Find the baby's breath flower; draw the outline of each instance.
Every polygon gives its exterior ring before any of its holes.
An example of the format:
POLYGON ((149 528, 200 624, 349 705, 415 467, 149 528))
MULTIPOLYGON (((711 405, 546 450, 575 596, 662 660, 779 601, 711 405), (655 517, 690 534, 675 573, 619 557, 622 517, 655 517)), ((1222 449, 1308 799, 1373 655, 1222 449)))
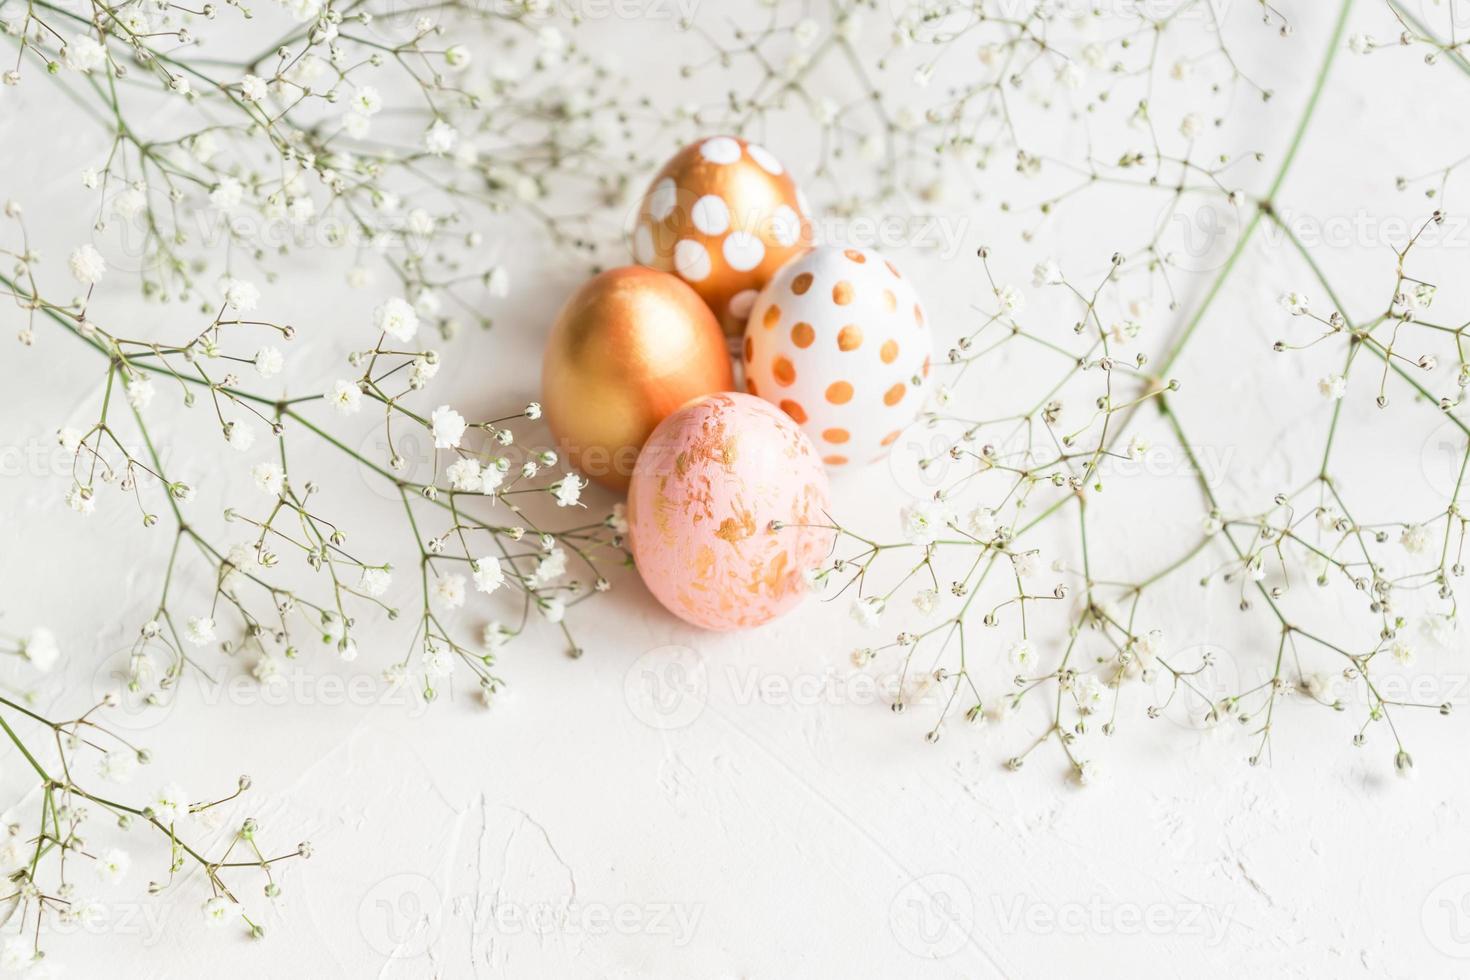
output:
POLYGON ((90 244, 85 244, 72 251, 69 260, 69 267, 74 278, 83 285, 92 286, 99 283, 106 271, 106 262, 96 248, 90 244))
POLYGON ((328 400, 341 415, 353 415, 360 409, 362 393, 356 382, 345 380, 339 380, 334 383, 332 391, 328 394, 328 400))
POLYGON ((464 604, 466 595, 466 582, 464 576, 454 573, 438 576, 433 585, 431 595, 436 605, 446 610, 456 610, 464 604))
POLYGON ((461 415, 447 405, 440 405, 431 414, 431 428, 435 447, 441 449, 458 447, 468 424, 461 415))
POLYGON ((505 576, 503 568, 499 560, 493 556, 485 556, 475 561, 472 565, 475 586, 478 591, 488 594, 494 593, 504 582, 505 576))
POLYGON ((191 617, 187 622, 185 631, 186 637, 191 643, 197 646, 202 646, 214 641, 216 624, 213 617, 191 617))
POLYGON ((441 156, 447 154, 455 145, 459 135, 456 129, 442 119, 436 119, 424 134, 424 146, 431 155, 441 156))

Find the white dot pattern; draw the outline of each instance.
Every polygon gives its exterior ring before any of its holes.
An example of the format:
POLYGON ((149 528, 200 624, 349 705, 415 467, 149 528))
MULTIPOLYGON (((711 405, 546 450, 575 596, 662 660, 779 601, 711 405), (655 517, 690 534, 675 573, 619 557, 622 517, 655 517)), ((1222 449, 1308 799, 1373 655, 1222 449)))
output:
POLYGON ((691 218, 696 228, 704 234, 713 236, 722 234, 729 229, 730 221, 729 208, 721 197, 710 193, 701 197, 695 202, 691 214, 691 218))
POLYGON ((726 237, 722 246, 725 259, 732 269, 743 272, 752 270, 762 262, 765 256, 765 247, 760 238, 750 232, 736 231, 726 237))
POLYGON ((699 242, 685 238, 677 243, 674 254, 674 265, 679 275, 690 282, 698 282, 707 278, 711 271, 712 265, 709 253, 705 246, 699 242))
POLYGON ((741 147, 738 141, 729 137, 715 137, 705 140, 700 147, 700 152, 704 159, 714 164, 730 164, 739 160, 741 155, 741 147))
POLYGON ((811 224, 802 209, 800 191, 788 172, 769 150, 731 136, 712 136, 685 147, 662 168, 645 194, 630 242, 633 258, 641 264, 676 274, 692 285, 719 318, 727 334, 738 336, 759 291, 781 266, 804 250, 811 242, 811 224))

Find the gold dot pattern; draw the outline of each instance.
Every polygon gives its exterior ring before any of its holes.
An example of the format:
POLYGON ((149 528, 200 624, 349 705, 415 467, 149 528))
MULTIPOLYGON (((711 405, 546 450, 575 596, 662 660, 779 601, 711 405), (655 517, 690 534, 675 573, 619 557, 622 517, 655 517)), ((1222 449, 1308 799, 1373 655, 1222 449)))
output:
POLYGON ((829 467, 862 465, 885 454, 923 406, 923 392, 917 389, 924 376, 932 347, 920 298, 894 265, 872 250, 819 245, 790 262, 766 285, 751 307, 745 347, 747 376, 819 446, 840 447, 840 452, 822 456, 829 467))

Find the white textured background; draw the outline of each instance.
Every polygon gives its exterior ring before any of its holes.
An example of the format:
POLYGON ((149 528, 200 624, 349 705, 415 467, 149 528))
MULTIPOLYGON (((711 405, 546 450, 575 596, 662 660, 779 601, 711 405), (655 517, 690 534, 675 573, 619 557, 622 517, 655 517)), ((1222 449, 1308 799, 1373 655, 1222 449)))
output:
MULTIPOLYGON (((1247 767, 1254 744, 1244 733, 1143 718, 1147 691, 1125 692, 1117 736, 1084 743, 1108 778, 1079 790, 1050 746, 1015 774, 1001 766, 1042 724, 1027 713, 924 741, 933 705, 897 717, 850 666, 849 651, 864 640, 839 604, 814 603, 764 629, 722 637, 696 632, 668 616, 626 572, 580 622, 587 656, 573 662, 548 626, 506 655, 507 695, 488 713, 465 686, 429 709, 381 686, 377 672, 407 641, 384 621, 369 628, 357 663, 305 657, 284 693, 258 688, 244 664, 211 653, 214 686, 192 675, 168 708, 121 715, 158 757, 139 785, 174 777, 196 798, 229 790, 237 770, 255 778, 250 805, 274 845, 312 839, 316 857, 286 866, 283 901, 267 913, 268 942, 206 930, 197 913, 206 886, 196 872, 142 905, 119 899, 103 929, 50 944, 79 977, 1204 977, 1458 977, 1470 966, 1470 903, 1463 718, 1412 714, 1405 726, 1420 778, 1394 778, 1391 744, 1378 728, 1362 750, 1349 745, 1363 706, 1343 717, 1288 701, 1280 707, 1269 766, 1247 767)), ((114 503, 84 522, 64 510, 68 463, 53 446, 57 426, 90 421, 98 395, 95 357, 46 328, 35 350, 10 348, 1 362, 0 610, 9 629, 50 623, 67 652, 65 679, 42 696, 70 709, 103 690, 151 604, 168 539, 114 503)), ((1392 184, 1462 156, 1470 78, 1392 50, 1365 60, 1343 54, 1280 205, 1303 220, 1347 222, 1357 229, 1318 258, 1361 311, 1379 308, 1392 284, 1394 219, 1421 220, 1430 204, 1392 184)), ((1338 354, 1273 357, 1268 345, 1290 327, 1274 300, 1287 287, 1321 298, 1279 240, 1257 238, 1174 374, 1187 384, 1176 404, 1194 440, 1230 465, 1216 489, 1233 507, 1256 508, 1313 475, 1328 407, 1313 390, 1338 354)), ((1157 196, 1096 193, 1022 244, 1023 219, 998 207, 1038 200, 1000 161, 972 179, 980 201, 932 207, 965 244, 948 256, 914 243, 894 249, 947 337, 969 328, 982 290, 972 248, 993 243, 999 272, 1020 285, 1047 254, 1086 282, 1157 217, 1157 196)), ((0 191, 23 202, 54 277, 91 222, 75 175, 102 151, 98 135, 42 83, 0 93, 0 191)), ((492 334, 465 336, 435 384, 470 416, 531 399, 544 329, 582 272, 551 248, 490 237, 517 281, 492 334)), ((1244 0, 1227 9, 1237 57, 1276 94, 1264 109, 1243 99, 1218 137, 1221 147, 1260 149, 1266 160, 1238 168, 1239 182, 1261 191, 1274 170, 1327 38, 1336 4, 1285 0, 1295 34, 1282 41, 1244 0)), ((1432 419, 1375 414, 1365 376, 1348 411, 1359 441, 1341 460, 1352 491, 1390 517, 1433 507, 1444 480, 1432 419)), ((300 325, 291 368, 306 386, 329 383, 377 299, 343 285, 341 255, 307 253, 286 267, 261 308, 300 325)), ((1276 634, 1263 617, 1236 613, 1231 585, 1197 586, 1205 563, 1167 585, 1147 607, 1174 652, 1210 647, 1240 679, 1267 676, 1276 634)), ((1108 578, 1148 571, 1193 533, 1199 510, 1187 475, 1114 479, 1115 526, 1100 535, 1108 578)), ((591 22, 581 43, 609 46, 659 100, 717 98, 723 83, 678 87, 670 63, 688 43, 667 21, 591 22)), ((188 423, 160 425, 172 465, 202 488, 191 512, 211 516, 255 493, 199 408, 188 423)), ((355 540, 403 540, 398 507, 352 470, 313 456, 311 476, 355 540)), ((841 518, 891 535, 906 492, 883 476, 835 486, 841 518)), ((1463 650, 1425 650, 1403 679, 1422 699, 1466 704, 1463 650)), ((1446 310, 1464 309, 1465 231, 1428 253, 1446 310)), ((193 321, 132 302, 120 288, 101 298, 93 316, 174 329, 193 321)), ((812 163, 806 131, 777 119, 756 135, 801 175, 812 163)), ((1156 343, 1199 298, 1205 280, 1180 277, 1180 314, 1159 293, 1143 344, 1156 343)), ((1022 402, 1021 368, 974 376, 990 405, 1022 402)), ((1136 141, 1114 110, 1097 121, 1102 157, 1136 141)), ((1351 27, 1391 38, 1394 26, 1375 0, 1360 0, 1351 27)), ((1169 134, 1196 93, 1160 94, 1155 114, 1169 134)), ((162 873, 163 856, 138 842, 131 885, 162 873)), ((697 15, 717 35, 736 4, 705 2, 697 15)), ((995 693, 1008 675, 999 640, 989 649, 995 693)), ((459 622, 473 631, 490 613, 471 602, 459 622)), ((22 762, 9 751, 0 771, 19 781, 22 762)), ((1032 324, 1053 309, 1033 295, 1032 324)), ((940 72, 968 72, 965 54, 940 72)))

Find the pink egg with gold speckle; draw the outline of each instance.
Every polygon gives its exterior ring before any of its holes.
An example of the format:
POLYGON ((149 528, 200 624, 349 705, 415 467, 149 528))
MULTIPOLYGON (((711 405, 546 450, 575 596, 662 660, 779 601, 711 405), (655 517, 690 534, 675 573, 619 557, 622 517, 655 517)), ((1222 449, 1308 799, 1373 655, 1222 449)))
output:
POLYGON ((714 631, 761 625, 794 607, 808 591, 804 572, 821 564, 833 539, 827 512, 829 496, 827 472, 811 442, 788 416, 760 398, 734 392, 709 395, 690 402, 660 422, 638 455, 629 492, 628 513, 632 549, 640 575, 652 593, 669 610, 690 623, 714 631))

